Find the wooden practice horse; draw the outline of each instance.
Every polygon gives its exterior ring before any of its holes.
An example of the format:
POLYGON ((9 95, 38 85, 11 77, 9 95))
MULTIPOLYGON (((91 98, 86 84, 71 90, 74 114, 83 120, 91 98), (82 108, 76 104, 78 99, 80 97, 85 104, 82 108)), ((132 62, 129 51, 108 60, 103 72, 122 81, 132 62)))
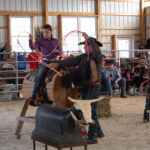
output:
MULTIPOLYGON (((52 100, 53 100, 54 104, 55 105, 61 107, 69 108, 74 104, 68 100, 68 97, 70 97, 74 99, 76 99, 78 95, 78 90, 75 88, 71 88, 65 89, 67 88, 63 87, 61 80, 61 77, 59 76, 54 72, 50 70, 49 71, 49 72, 45 79, 43 80, 38 92, 37 93, 37 104, 42 103, 43 103, 45 99, 52 100)), ((21 129, 23 125, 23 122, 26 121, 34 123, 33 119, 35 119, 35 116, 24 117, 26 113, 30 102, 28 98, 32 95, 33 88, 35 76, 36 76, 36 72, 34 71, 33 71, 24 79, 23 88, 23 94, 25 99, 26 97, 26 100, 19 118, 18 119, 17 129, 16 129, 15 133, 19 139, 20 135, 21 129)), ((92 80, 94 83, 97 79, 96 64, 91 59, 90 64, 92 80)), ((65 74, 64 70, 63 72, 61 71, 61 72, 64 76, 65 74)), ((90 108, 90 105, 89 106, 90 108)))
MULTIPOLYGON (((75 88, 72 89, 72 88, 67 89, 63 87, 61 80, 61 77, 56 74, 55 72, 51 71, 49 71, 46 76, 42 82, 37 95, 37 104, 40 104, 44 102, 44 99, 49 99, 47 100, 53 101, 53 105, 59 106, 60 107, 69 108, 74 104, 68 100, 68 96, 72 97, 72 98, 76 99, 78 95, 78 90, 75 88)), ((28 122, 33 123, 35 122, 35 116, 25 116, 29 105, 30 103, 29 99, 28 99, 32 94, 34 83, 34 81, 37 71, 35 70, 31 72, 25 77, 22 88, 23 94, 23 95, 26 100, 23 107, 19 117, 18 116, 18 120, 15 132, 16 138, 20 139, 20 133, 24 122, 28 122)), ((61 74, 65 75, 65 71, 61 71, 61 74)))

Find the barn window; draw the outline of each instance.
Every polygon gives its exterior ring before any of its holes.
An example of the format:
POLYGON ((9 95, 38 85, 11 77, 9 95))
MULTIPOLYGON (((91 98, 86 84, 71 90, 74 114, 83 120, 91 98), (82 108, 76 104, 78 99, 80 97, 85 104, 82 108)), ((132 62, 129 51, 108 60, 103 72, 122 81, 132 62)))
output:
POLYGON ((134 57, 134 52, 133 54, 134 46, 134 37, 132 36, 118 36, 116 37, 117 47, 117 51, 118 49, 117 53, 117 57, 118 59, 123 58, 130 58, 134 57))
POLYGON ((29 40, 28 42, 29 37, 29 33, 33 34, 32 33, 32 21, 31 17, 11 17, 10 20, 10 28, 11 34, 10 32, 11 40, 11 46, 12 52, 31 52, 31 49, 29 47, 29 40), (20 44, 19 46, 18 41, 18 39, 20 44))
POLYGON ((83 53, 84 52, 83 47, 83 45, 81 46, 78 45, 79 42, 84 41, 84 39, 81 34, 77 32, 71 33, 71 31, 79 31, 86 32, 89 36, 93 37, 97 37, 97 29, 96 25, 97 25, 95 17, 63 17, 62 20, 62 25, 63 37, 64 41, 63 42, 63 52, 66 54, 76 54, 80 49, 83 53), (71 34, 68 34, 69 33, 71 34))

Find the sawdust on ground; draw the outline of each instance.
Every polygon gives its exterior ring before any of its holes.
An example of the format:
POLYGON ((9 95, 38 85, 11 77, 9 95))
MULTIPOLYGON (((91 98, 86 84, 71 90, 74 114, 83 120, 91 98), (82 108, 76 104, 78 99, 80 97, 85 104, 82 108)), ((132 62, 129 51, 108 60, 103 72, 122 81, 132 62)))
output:
MULTIPOLYGON (((143 117, 143 113, 145 105, 145 97, 141 96, 131 96, 125 99, 117 97, 111 100, 111 106, 112 116, 108 118, 103 118, 99 120, 105 136, 103 139, 99 139, 99 143, 95 145, 89 145, 88 148, 90 150, 150 150, 150 123, 143 124, 142 121, 143 117)), ((24 123, 21 133, 21 139, 16 139, 14 133, 16 125, 16 119, 19 115, 21 111, 24 102, 23 100, 17 101, 5 102, 0 102, 0 150, 32 150, 32 146, 31 133, 34 128, 34 124, 24 123)), ((36 107, 29 107, 27 115, 35 115, 36 107)), ((44 145, 40 143, 36 143, 37 150, 40 150, 44 149, 44 145)), ((79 147, 77 148, 72 148, 78 150, 83 149, 83 147, 79 147)), ((55 148, 48 147, 49 150, 53 150, 55 148)))

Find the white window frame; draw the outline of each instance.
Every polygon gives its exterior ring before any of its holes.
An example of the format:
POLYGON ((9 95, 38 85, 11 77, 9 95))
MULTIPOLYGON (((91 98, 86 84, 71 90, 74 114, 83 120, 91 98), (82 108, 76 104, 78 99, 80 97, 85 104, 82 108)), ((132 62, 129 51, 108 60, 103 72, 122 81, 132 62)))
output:
MULTIPOLYGON (((62 33, 62 39, 64 39, 64 35, 65 36, 63 32, 63 18, 70 18, 70 22, 71 22, 71 18, 76 18, 77 20, 77 26, 76 24, 77 29, 72 29, 75 30, 81 31, 81 23, 83 17, 83 19, 86 18, 88 19, 89 18, 94 18, 95 24, 94 22, 95 26, 95 29, 94 27, 95 33, 93 34, 88 34, 90 33, 86 32, 89 36, 96 38, 97 38, 98 31, 97 30, 97 18, 95 17, 85 17, 71 16, 63 16, 62 21, 62 31, 63 35, 62 33)), ((78 34, 78 43, 84 41, 84 38, 80 35, 82 34, 78 34)), ((83 47, 85 45, 82 45, 78 46, 78 49, 83 49, 83 47)), ((76 54, 72 52, 67 51, 69 52, 66 53, 70 55, 71 54, 76 54)), ((61 48, 64 50, 62 51, 66 51, 63 49, 66 47, 61 48)), ((82 30, 82 32, 85 32, 85 30, 82 30)), ((81 51, 84 52, 83 50, 81 51)), ((69 30, 68 32, 70 32, 69 30)))
MULTIPOLYGON (((120 59, 121 58, 118 54, 119 54, 121 50, 119 50, 118 46, 119 48, 119 40, 129 40, 130 42, 129 48, 128 50, 124 50, 124 51, 128 51, 129 50, 129 57, 128 58, 133 58, 134 56, 134 36, 116 36, 116 50, 117 48, 116 53, 116 58, 120 59)), ((121 57, 123 58, 127 58, 128 57, 121 57)))
MULTIPOLYGON (((31 49, 28 47, 29 43, 28 45, 29 41, 28 43, 29 36, 29 33, 33 35, 33 28, 32 21, 32 17, 28 16, 10 16, 10 41, 11 48, 11 52, 31 52, 31 49), (19 31, 21 32, 16 35, 12 35, 12 30, 14 30, 14 28, 12 24, 12 20, 11 19, 12 19, 14 18, 19 19, 19 18, 23 19, 24 18, 29 18, 30 20, 30 31, 27 31, 25 28, 24 31, 19 31), (22 37, 26 37, 25 41, 27 44, 25 45, 29 48, 27 49, 25 48, 24 44, 25 43, 20 41, 22 40, 19 40, 19 41, 21 45, 21 47, 18 43, 14 50, 13 45, 13 44, 12 40, 13 42, 13 37, 17 38, 17 39, 21 39, 22 37)), ((17 44, 17 40, 15 41, 17 44)))

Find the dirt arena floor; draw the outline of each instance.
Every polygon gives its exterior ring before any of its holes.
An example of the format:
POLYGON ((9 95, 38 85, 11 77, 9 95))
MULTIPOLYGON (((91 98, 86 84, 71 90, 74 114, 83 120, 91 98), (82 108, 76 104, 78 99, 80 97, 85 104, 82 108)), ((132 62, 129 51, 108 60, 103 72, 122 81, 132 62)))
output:
MULTIPOLYGON (((143 124, 142 122, 143 116, 143 112, 145 104, 145 97, 139 96, 131 96, 126 99, 116 98, 111 99, 111 105, 112 117, 108 118, 104 118, 99 120, 105 135, 104 139, 99 139, 99 143, 95 145, 88 145, 88 150, 150 150, 150 123, 143 124)), ((20 101, 4 102, 0 102, 0 150, 32 150, 32 146, 31 133, 34 128, 34 124, 26 123, 24 125, 21 133, 22 135, 20 140, 16 139, 14 132, 16 125, 16 119, 20 113, 20 112, 25 101, 21 100, 20 101)), ((29 107, 28 112, 29 115, 34 115, 37 108, 29 107)), ((37 142, 37 150, 44 150, 44 145, 37 142)), ((78 148, 72 148, 78 150, 83 150, 83 146, 78 148)), ((55 149, 48 146, 48 150, 55 149)))

